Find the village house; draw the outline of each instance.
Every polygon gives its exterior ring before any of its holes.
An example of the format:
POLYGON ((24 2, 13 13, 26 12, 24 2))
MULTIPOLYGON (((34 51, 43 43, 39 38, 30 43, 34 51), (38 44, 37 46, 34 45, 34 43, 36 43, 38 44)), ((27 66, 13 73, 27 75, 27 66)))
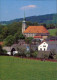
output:
POLYGON ((45 41, 41 43, 38 47, 38 51, 48 51, 55 50, 56 54, 57 52, 57 41, 45 41))

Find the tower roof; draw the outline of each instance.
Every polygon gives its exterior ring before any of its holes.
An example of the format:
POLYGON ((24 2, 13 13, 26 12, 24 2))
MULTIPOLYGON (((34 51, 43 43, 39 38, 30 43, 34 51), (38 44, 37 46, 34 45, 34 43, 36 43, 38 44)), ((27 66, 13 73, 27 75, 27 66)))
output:
POLYGON ((24 11, 24 15, 23 22, 25 22, 26 21, 25 16, 25 9, 24 11))

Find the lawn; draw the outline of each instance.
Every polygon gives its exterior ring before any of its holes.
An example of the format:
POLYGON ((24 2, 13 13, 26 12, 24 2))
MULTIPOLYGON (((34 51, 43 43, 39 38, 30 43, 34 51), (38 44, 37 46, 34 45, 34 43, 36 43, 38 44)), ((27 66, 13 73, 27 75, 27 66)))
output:
POLYGON ((48 30, 50 34, 50 35, 55 36, 56 36, 57 29, 51 29, 49 30, 48 30))
POLYGON ((0 80, 57 80, 57 62, 50 62, 46 61, 44 62, 45 61, 32 60, 24 59, 16 57, 12 57, 8 56, 9 57, 4 56, 0 56, 0 80))

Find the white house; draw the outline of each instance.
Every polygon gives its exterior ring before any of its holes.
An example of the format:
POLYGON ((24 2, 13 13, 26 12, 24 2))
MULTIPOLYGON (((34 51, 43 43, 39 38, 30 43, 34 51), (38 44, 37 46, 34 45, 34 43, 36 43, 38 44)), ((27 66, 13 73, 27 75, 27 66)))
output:
POLYGON ((46 42, 41 43, 38 47, 38 51, 47 51, 48 45, 46 42))
POLYGON ((44 41, 46 42, 42 42, 39 46, 38 44, 38 51, 48 51, 55 50, 56 54, 57 52, 57 41, 44 41))

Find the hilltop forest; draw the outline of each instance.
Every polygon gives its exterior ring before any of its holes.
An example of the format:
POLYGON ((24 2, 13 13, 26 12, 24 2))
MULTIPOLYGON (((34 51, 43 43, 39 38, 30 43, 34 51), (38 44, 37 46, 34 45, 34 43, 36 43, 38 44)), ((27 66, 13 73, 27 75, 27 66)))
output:
MULTIPOLYGON (((56 24, 57 22, 57 14, 47 14, 45 15, 33 16, 26 17, 26 21, 29 21, 33 23, 35 22, 39 23, 52 24, 56 24)), ((14 22, 19 22, 23 20, 23 18, 18 18, 20 19, 16 19, 8 21, 1 21, 0 24, 12 24, 14 22)))

